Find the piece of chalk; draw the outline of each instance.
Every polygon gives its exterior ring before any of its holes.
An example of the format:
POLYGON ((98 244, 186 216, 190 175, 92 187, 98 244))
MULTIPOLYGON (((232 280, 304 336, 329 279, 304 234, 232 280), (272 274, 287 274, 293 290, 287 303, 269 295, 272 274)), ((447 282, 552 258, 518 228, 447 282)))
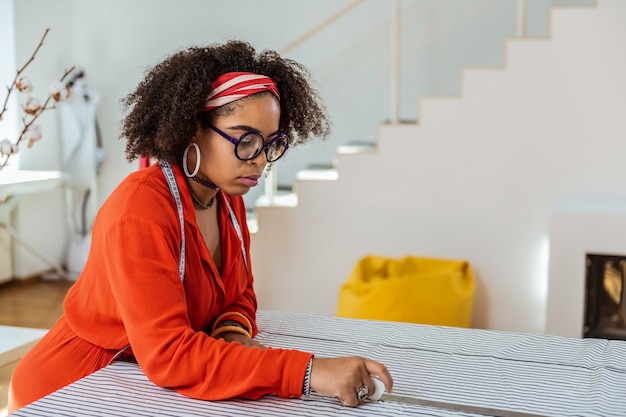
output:
POLYGON ((380 380, 377 378, 372 378, 375 389, 374 393, 368 396, 369 399, 373 401, 377 401, 381 398, 384 393, 385 389, 384 383, 380 380))

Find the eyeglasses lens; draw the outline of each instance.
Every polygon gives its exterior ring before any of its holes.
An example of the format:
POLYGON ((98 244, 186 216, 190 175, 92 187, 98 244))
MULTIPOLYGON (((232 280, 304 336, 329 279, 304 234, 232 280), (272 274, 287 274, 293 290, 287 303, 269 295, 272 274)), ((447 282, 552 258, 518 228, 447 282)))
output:
POLYGON ((249 132, 243 135, 239 141, 236 147, 236 153, 239 158, 244 160, 248 160, 253 158, 257 156, 260 152, 264 144, 264 140, 262 136, 255 132, 249 132))
POLYGON ((270 162, 276 161, 278 159, 283 155, 287 148, 287 142, 286 137, 281 136, 275 139, 270 145, 267 150, 267 160, 270 162))
MULTIPOLYGON (((241 137, 235 149, 237 157, 242 160, 248 160, 256 158, 263 148, 266 145, 262 136, 255 132, 248 132, 241 137)), ((279 137, 273 139, 267 146, 266 151, 267 161, 272 162, 277 160, 283 155, 287 148, 287 138, 283 135, 279 135, 279 137)))

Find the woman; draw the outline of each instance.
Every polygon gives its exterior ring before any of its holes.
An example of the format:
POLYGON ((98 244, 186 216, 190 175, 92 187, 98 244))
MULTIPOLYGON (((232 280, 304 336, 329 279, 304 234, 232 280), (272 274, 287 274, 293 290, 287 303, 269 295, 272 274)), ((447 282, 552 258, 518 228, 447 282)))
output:
POLYGON ((64 314, 49 332, 19 363, 12 378, 9 412, 26 405, 117 360, 136 360, 151 382, 196 399, 217 400, 238 397, 256 399, 271 393, 284 397, 299 397, 313 391, 338 398, 344 405, 354 406, 374 389, 372 376, 380 378, 390 392, 393 381, 385 365, 360 357, 316 358, 311 353, 266 347, 255 341, 257 305, 253 285, 244 203, 241 196, 258 183, 265 166, 283 156, 287 148, 328 133, 328 124, 323 106, 310 84, 307 69, 268 50, 259 54, 246 42, 233 41, 220 45, 189 48, 174 54, 152 68, 135 90, 123 101, 127 112, 122 129, 129 161, 144 155, 161 162, 131 174, 113 192, 101 208, 94 224, 90 255, 81 275, 64 300, 64 314))

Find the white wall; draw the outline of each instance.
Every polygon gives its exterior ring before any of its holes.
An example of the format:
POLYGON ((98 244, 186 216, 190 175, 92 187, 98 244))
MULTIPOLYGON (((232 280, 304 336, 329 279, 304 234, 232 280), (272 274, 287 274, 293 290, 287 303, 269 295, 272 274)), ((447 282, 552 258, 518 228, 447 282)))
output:
MULTIPOLYGON (((509 41, 504 69, 465 71, 462 97, 426 99, 421 106, 421 119, 419 125, 393 125, 380 128, 377 151, 366 155, 338 155, 338 181, 297 181, 298 205, 294 208, 258 208, 259 232, 253 238, 253 264, 262 307, 332 315, 335 311, 338 290, 359 258, 371 252, 398 258, 407 254, 469 260, 475 271, 477 282, 474 325, 482 328, 535 332, 544 332, 548 291, 549 224, 554 204, 566 195, 587 193, 591 195, 626 194, 626 127, 623 116, 626 112, 626 57, 623 52, 626 45, 626 1, 604 0, 597 9, 573 9, 554 12, 552 40, 509 41)), ((575 314, 580 300, 561 300, 562 308, 575 314)), ((585 241, 585 233, 575 238, 585 241)))

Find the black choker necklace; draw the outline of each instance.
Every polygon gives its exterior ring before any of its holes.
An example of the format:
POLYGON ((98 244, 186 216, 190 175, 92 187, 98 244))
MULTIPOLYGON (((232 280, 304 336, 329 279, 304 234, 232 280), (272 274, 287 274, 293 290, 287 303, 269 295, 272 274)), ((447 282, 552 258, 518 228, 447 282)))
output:
POLYGON ((190 191, 191 196, 194 203, 202 209, 204 210, 208 209, 212 207, 216 199, 216 195, 215 195, 210 199, 208 203, 203 203, 194 193, 190 191))
POLYGON ((196 176, 192 176, 194 177, 188 177, 192 180, 206 187, 211 188, 216 190, 220 190, 219 189, 216 185, 211 182, 207 180, 205 180, 196 176))

